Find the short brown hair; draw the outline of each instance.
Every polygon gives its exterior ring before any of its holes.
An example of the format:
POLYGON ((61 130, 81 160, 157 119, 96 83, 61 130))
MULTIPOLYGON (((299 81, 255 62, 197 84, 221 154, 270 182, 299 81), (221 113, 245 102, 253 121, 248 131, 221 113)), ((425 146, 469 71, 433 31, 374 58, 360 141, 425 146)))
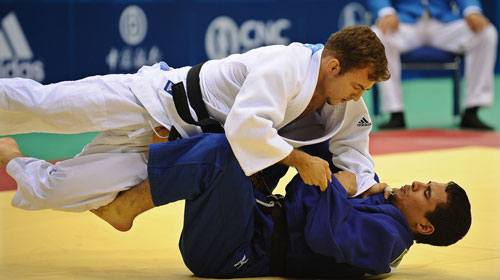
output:
POLYGON ((373 81, 378 82, 385 81, 389 79, 391 75, 388 69, 388 64, 385 52, 385 48, 379 39, 369 26, 360 25, 356 26, 349 26, 331 35, 325 45, 324 54, 329 54, 339 60, 341 67, 340 75, 355 69, 362 69, 368 67, 372 67, 373 71, 368 78, 373 81))

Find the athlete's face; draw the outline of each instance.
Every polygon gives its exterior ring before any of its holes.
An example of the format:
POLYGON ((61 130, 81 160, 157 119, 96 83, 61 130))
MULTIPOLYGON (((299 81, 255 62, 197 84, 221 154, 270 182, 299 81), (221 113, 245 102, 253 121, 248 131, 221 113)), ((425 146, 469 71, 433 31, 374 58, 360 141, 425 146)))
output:
POLYGON ((443 203, 447 203, 448 196, 445 190, 447 185, 448 184, 433 182, 424 183, 415 181, 410 185, 406 185, 398 189, 394 189, 394 194, 390 198, 392 204, 398 208, 405 217, 414 233, 431 234, 434 229, 425 216, 429 212, 433 212, 438 204, 443 203))
POLYGON ((367 67, 362 69, 354 69, 340 75, 339 74, 340 70, 335 65, 331 65, 326 70, 328 74, 325 79, 322 93, 325 98, 327 103, 331 105, 347 102, 352 100, 357 101, 361 98, 362 94, 373 86, 374 82, 368 79, 368 75, 373 71, 371 67, 367 67))

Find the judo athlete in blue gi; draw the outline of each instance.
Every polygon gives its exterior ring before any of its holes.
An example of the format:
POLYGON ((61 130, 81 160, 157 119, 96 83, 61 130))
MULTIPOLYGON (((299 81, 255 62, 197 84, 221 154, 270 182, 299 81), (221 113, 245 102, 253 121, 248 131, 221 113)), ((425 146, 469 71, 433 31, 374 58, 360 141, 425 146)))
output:
POLYGON ((92 211, 119 230, 128 230, 137 215, 151 208, 180 200, 185 200, 184 226, 179 244, 185 264, 198 277, 252 277, 273 275, 307 277, 339 277, 389 273, 397 266, 414 241, 442 246, 453 244, 465 235, 471 224, 470 204, 464 190, 454 183, 442 184, 434 182, 424 183, 416 182, 395 190, 388 200, 389 193, 380 193, 364 198, 349 198, 345 186, 355 185, 355 178, 348 172, 337 173, 324 191, 304 183, 298 174, 287 186, 284 200, 266 196, 254 188, 250 179, 244 174, 223 134, 204 134, 168 143, 151 145, 148 166, 149 179, 135 187, 123 192, 111 203, 92 211))

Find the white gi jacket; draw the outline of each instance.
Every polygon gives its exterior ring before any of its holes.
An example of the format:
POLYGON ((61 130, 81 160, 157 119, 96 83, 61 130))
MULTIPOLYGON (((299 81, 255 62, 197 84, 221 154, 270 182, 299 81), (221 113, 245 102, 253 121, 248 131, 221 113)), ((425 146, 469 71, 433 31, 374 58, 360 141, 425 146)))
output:
MULTIPOLYGON (((333 163, 340 168, 349 170, 357 175, 358 187, 358 194, 375 184, 372 159, 368 151, 368 136, 371 129, 371 123, 368 111, 362 99, 332 106, 327 104, 320 111, 300 120, 293 122, 305 109, 311 99, 315 89, 319 72, 322 50, 314 52, 301 43, 293 43, 287 46, 278 45, 258 48, 243 54, 235 54, 220 60, 212 60, 205 63, 200 71, 200 85, 203 97, 210 115, 224 124, 225 132, 234 153, 246 175, 250 175, 278 162, 290 154, 293 148, 322 142, 330 139, 330 150, 333 154, 333 163)), ((139 80, 130 87, 154 119, 167 127, 174 125, 184 138, 202 132, 199 128, 183 122, 176 112, 171 95, 164 90, 166 84, 185 81, 188 67, 165 72, 164 78, 160 81, 153 75, 147 74, 160 66, 143 67, 140 71, 146 79, 139 80)), ((196 115, 192 109, 192 115, 196 120, 196 115)))
MULTIPOLYGON (((190 67, 163 71, 160 64, 144 67, 134 74, 95 76, 80 80, 44 85, 25 79, 0 79, 0 135, 36 132, 63 133, 79 133, 91 131, 103 131, 74 158, 52 164, 42 160, 28 157, 11 160, 7 166, 7 172, 17 181, 18 189, 12 201, 13 206, 25 209, 52 209, 68 211, 83 211, 97 208, 112 201, 119 192, 137 184, 147 177, 147 150, 152 141, 151 127, 158 123, 168 128, 174 125, 184 138, 201 133, 201 128, 184 123, 176 111, 169 87, 174 83, 185 82, 190 67)), ((357 174, 358 194, 375 184, 372 160, 368 152, 368 135, 371 129, 370 117, 362 99, 332 106, 326 104, 319 112, 315 112, 299 120, 294 121, 305 109, 312 97, 317 81, 322 50, 314 52, 303 44, 293 43, 288 46, 269 46, 230 56, 224 59, 205 62, 200 73, 200 85, 204 101, 211 116, 223 123, 227 137, 236 156, 245 173, 250 175, 283 159, 296 147, 318 143, 330 139, 330 150, 333 154, 333 163, 338 167, 357 174)))

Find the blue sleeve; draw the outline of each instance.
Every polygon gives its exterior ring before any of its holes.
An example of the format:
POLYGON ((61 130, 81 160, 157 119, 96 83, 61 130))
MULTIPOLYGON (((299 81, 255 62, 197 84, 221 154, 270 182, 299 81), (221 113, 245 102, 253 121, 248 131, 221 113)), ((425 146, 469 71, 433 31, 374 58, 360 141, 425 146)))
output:
POLYGON ((406 245, 398 230, 398 222, 389 215, 379 212, 365 212, 357 211, 348 200, 346 192, 338 181, 333 176, 333 180, 326 192, 318 192, 318 199, 315 205, 308 209, 304 234, 309 247, 316 253, 335 258, 338 263, 346 263, 365 269, 368 273, 377 274, 387 273, 391 271, 390 264, 406 249, 406 245))
POLYGON ((378 12, 382 9, 388 7, 393 7, 390 0, 367 0, 367 5, 369 9, 372 13, 374 18, 377 18, 378 16, 378 12))

